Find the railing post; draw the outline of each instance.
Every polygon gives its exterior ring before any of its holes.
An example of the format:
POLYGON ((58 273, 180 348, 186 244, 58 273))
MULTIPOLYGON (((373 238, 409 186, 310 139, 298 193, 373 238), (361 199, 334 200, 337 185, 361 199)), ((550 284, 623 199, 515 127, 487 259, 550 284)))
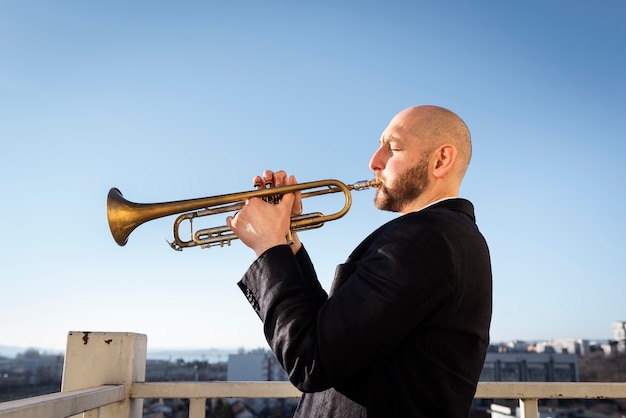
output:
POLYGON ((204 418, 206 415, 206 404, 207 398, 190 398, 189 418, 204 418))
POLYGON ((539 418, 538 405, 538 399, 520 399, 520 418, 539 418))
POLYGON ((131 333, 86 332, 69 332, 68 335, 62 384, 62 391, 67 391, 109 384, 127 384, 127 397, 125 401, 103 407, 98 411, 83 414, 85 417, 94 416, 100 418, 118 418, 122 417, 135 418, 142 418, 143 399, 130 399, 130 390, 133 382, 145 382, 147 339, 146 335, 131 333))

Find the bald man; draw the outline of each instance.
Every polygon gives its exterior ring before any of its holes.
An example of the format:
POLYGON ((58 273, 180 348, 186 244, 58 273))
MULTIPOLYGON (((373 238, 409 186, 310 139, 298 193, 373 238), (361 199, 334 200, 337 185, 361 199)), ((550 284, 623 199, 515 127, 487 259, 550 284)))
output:
MULTIPOLYGON (((379 147, 371 158, 370 167, 380 182, 374 202, 378 209, 396 212, 402 215, 380 227, 364 240, 338 268, 329 295, 321 287, 310 259, 297 234, 293 234, 293 245, 285 243, 291 215, 301 211, 301 200, 293 194, 285 195, 279 204, 270 204, 260 199, 251 199, 241 212, 226 221, 244 243, 255 251, 257 258, 239 282, 240 287, 263 322, 267 341, 296 387, 303 392, 295 417, 468 417, 488 345, 491 314, 491 267, 488 247, 475 222, 473 204, 457 195, 471 157, 470 134, 464 122, 453 112, 437 106, 416 106, 402 111, 394 117, 381 136, 379 147)), ((295 178, 284 173, 267 171, 254 179, 263 187, 270 181, 275 185, 295 183, 295 178)))

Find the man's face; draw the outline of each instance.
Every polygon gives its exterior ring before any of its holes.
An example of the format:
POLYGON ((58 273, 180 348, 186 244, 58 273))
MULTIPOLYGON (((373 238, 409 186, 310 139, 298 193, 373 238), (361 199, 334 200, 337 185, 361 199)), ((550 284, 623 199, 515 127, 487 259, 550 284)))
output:
POLYGON ((415 121, 415 114, 400 113, 390 123, 381 136, 380 146, 373 156, 370 162, 370 167, 374 172, 377 178, 382 182, 377 191, 375 199, 375 204, 378 209, 402 213, 410 203, 420 196, 429 184, 429 161, 430 151, 426 149, 422 140, 410 132, 411 123, 415 121))
POLYGON ((374 201, 375 205, 378 209, 394 212, 402 212, 404 208, 422 194, 428 184, 428 158, 423 158, 416 166, 409 168, 398 176, 396 181, 389 186, 384 183, 377 189, 374 201))

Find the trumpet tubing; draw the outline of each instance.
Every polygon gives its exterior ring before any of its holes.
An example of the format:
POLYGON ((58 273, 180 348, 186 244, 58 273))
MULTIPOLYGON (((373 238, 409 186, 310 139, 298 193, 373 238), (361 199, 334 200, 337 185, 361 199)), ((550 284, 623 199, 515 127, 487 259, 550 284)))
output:
POLYGON ((193 199, 149 204, 131 202, 125 199, 119 189, 115 188, 110 189, 107 200, 107 216, 110 229, 116 243, 122 247, 126 244, 131 233, 143 223, 163 217, 180 214, 173 223, 173 241, 169 246, 178 251, 190 247, 199 246, 203 248, 228 245, 237 237, 229 227, 223 226, 202 229, 193 232, 193 220, 200 217, 241 210, 247 200, 255 197, 275 200, 285 194, 300 191, 302 199, 334 193, 343 192, 345 200, 343 208, 337 212, 327 215, 317 212, 293 216, 291 220, 290 231, 298 231, 319 228, 326 222, 341 218, 349 211, 352 201, 351 191, 377 187, 381 183, 377 180, 363 181, 347 184, 337 180, 321 180, 310 182, 193 199), (183 240, 180 236, 180 226, 185 221, 189 221, 190 229, 190 240, 183 240))

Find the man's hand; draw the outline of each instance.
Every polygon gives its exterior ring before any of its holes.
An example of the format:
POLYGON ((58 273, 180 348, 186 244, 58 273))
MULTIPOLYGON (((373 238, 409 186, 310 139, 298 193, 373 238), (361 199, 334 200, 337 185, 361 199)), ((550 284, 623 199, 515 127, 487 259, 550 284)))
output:
MULTIPOLYGON (((291 216, 301 213, 302 207, 300 192, 284 194, 279 203, 270 203, 258 198, 249 199, 241 210, 233 216, 227 217, 226 222, 229 227, 242 241, 246 245, 255 251, 257 257, 270 248, 287 243, 287 236, 290 228, 291 216)), ((284 171, 274 172, 267 170, 260 176, 255 176, 254 181, 256 188, 277 187, 277 195, 281 185, 296 184, 295 176, 288 177, 284 171)), ((292 250, 295 254, 300 248, 301 244, 295 232, 292 236, 293 241, 292 250)))
MULTIPOLYGON (((297 184, 297 181, 293 175, 288 177, 286 172, 281 170, 275 173, 270 170, 265 170, 262 176, 256 176, 253 181, 256 188, 261 189, 272 187, 279 187, 285 185, 297 184)), ((302 214, 302 205, 301 192, 294 192, 295 198, 292 210, 292 216, 302 214)))

